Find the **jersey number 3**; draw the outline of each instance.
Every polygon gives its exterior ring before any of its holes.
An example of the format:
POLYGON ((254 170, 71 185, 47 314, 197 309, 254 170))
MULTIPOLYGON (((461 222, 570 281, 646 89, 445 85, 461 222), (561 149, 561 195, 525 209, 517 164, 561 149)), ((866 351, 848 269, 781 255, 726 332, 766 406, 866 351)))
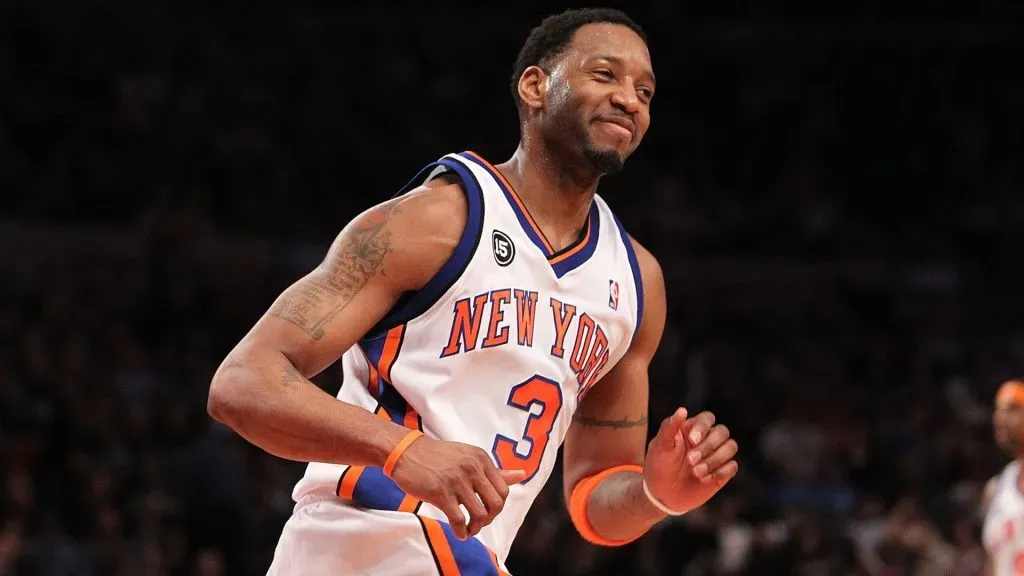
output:
POLYGON ((525 471, 527 475, 521 483, 529 481, 538 471, 549 440, 554 423, 563 403, 561 386, 552 380, 536 375, 513 387, 508 398, 507 404, 530 414, 520 440, 515 440, 499 434, 495 439, 492 452, 497 461, 499 468, 513 470, 517 469, 525 471))

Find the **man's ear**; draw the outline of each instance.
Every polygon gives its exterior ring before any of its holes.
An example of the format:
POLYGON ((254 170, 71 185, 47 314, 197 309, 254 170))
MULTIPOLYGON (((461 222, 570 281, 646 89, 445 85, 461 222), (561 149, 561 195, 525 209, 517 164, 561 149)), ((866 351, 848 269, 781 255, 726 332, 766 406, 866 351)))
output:
POLYGON ((518 87, 518 93, 524 106, 534 109, 539 109, 543 108, 548 88, 548 84, 549 74, 539 66, 534 65, 527 68, 519 78, 518 87))

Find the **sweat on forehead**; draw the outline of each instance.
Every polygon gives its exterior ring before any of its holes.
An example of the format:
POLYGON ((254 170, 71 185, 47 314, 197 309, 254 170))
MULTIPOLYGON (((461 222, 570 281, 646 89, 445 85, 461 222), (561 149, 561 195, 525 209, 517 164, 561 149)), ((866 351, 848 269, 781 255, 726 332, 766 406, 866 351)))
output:
POLYGON ((559 56, 563 56, 567 52, 571 50, 585 57, 590 57, 606 54, 615 57, 626 57, 637 56, 649 62, 649 55, 646 43, 642 38, 629 28, 623 25, 606 23, 597 23, 584 26, 577 30, 568 44, 559 56))

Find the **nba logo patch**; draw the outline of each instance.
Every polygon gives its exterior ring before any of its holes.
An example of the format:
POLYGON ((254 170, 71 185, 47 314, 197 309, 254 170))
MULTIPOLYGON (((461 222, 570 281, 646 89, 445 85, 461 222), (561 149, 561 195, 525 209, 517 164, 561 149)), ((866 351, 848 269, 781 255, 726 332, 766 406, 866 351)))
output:
POLYGON ((609 299, 608 304, 611 309, 617 310, 619 295, 619 285, 617 281, 613 280, 609 280, 609 299))

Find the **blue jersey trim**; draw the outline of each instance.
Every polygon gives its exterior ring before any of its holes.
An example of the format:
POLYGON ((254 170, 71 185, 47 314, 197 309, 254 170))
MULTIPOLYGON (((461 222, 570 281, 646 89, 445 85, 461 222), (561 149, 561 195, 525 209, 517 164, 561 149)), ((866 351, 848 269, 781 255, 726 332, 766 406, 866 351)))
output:
POLYGON ((474 174, 465 166, 458 161, 445 157, 427 166, 399 192, 400 196, 416 186, 435 168, 442 166, 456 173, 462 182, 467 201, 468 210, 466 226, 453 253, 439 271, 420 289, 403 295, 389 313, 368 332, 363 340, 370 340, 383 334, 392 328, 406 323, 424 313, 434 305, 463 274, 474 254, 479 243, 483 229, 484 207, 483 192, 474 174))
POLYGON ((383 470, 377 467, 366 467, 362 472, 353 490, 353 501, 371 509, 391 511, 397 511, 406 495, 393 480, 384 475, 383 470))
POLYGON ((369 362, 376 370, 379 365, 382 356, 386 333, 378 337, 370 339, 366 338, 359 342, 359 345, 363 350, 369 362))
POLYGON ((491 559, 486 546, 476 538, 470 538, 461 541, 455 534, 450 524, 444 521, 439 521, 454 558, 459 569, 461 576, 498 576, 498 571, 491 559))
POLYGON ((637 303, 637 316, 634 334, 634 339, 639 330, 643 320, 644 308, 644 292, 642 276, 637 257, 631 240, 624 227, 618 217, 613 214, 612 215, 618 229, 620 238, 624 244, 634 281, 637 303))
MULTIPOLYGON (((441 527, 445 541, 458 568, 459 576, 499 576, 499 570, 496 559, 492 560, 491 554, 486 546, 477 537, 470 537, 465 540, 461 540, 456 536, 448 521, 428 519, 441 527)), ((423 517, 418 518, 423 534, 439 574, 448 574, 441 563, 433 540, 427 530, 423 517)))

